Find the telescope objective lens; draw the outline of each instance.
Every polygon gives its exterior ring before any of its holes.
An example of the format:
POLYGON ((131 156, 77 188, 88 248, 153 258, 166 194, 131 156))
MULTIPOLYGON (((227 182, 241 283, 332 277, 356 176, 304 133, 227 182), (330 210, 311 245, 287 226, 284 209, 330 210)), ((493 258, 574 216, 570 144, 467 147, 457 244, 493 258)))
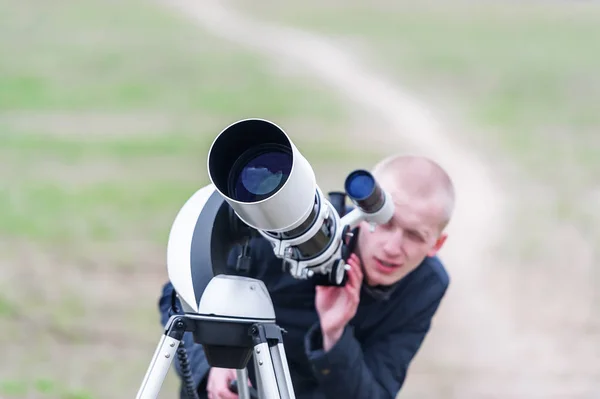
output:
POLYGON ((232 169, 231 174, 230 183, 233 184, 232 196, 235 200, 245 202, 255 202, 269 197, 282 187, 289 177, 292 165, 292 155, 287 151, 273 148, 269 146, 266 148, 252 149, 241 156, 232 169))

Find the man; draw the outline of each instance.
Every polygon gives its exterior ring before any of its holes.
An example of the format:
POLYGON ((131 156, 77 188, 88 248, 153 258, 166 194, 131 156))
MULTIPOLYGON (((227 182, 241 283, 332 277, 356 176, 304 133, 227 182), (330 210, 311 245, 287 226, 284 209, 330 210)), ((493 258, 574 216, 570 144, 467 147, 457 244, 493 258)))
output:
MULTIPOLYGON (((454 207, 454 189, 451 180, 441 167, 427 158, 410 156, 392 156, 381 161, 372 172, 382 188, 390 193, 395 204, 395 214, 389 223, 372 228, 365 223, 357 227, 357 245, 349 260, 348 283, 343 287, 316 287, 309 281, 296 280, 281 270, 281 261, 274 256, 271 245, 262 238, 251 242, 252 270, 251 276, 262 280, 268 288, 274 305, 279 326, 285 329, 284 344, 295 392, 297 398, 364 399, 395 398, 404 383, 408 368, 430 328, 432 320, 449 284, 448 274, 436 255, 446 240, 445 228, 449 221, 454 207)), ((209 368, 200 345, 190 343, 192 337, 186 337, 186 347, 189 355, 195 383, 201 396, 213 399, 238 397, 227 388, 236 377, 235 370, 209 368)), ((160 300, 161 319, 164 326, 168 319, 173 287, 167 282, 160 300)), ((251 361, 248 366, 252 386, 256 386, 251 361)), ((176 365, 179 376, 182 370, 176 365)))

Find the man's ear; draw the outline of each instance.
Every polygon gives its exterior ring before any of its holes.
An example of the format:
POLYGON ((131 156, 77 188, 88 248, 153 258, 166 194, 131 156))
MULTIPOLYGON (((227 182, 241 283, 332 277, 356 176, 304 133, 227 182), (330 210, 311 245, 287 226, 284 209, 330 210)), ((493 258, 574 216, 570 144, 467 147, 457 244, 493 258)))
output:
POLYGON ((430 250, 427 255, 431 257, 435 256, 440 249, 441 249, 447 238, 447 234, 445 233, 444 233, 440 235, 440 236, 436 241, 434 245, 430 250))

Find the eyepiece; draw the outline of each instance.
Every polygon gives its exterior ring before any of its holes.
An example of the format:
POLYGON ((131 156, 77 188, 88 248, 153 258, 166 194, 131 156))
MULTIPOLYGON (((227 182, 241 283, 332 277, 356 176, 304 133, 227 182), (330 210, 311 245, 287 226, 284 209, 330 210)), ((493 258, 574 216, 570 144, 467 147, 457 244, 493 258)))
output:
POLYGON ((371 173, 365 170, 360 169, 354 171, 347 176, 345 183, 345 189, 352 202, 364 212, 368 214, 372 214, 377 212, 385 205, 385 194, 371 173))

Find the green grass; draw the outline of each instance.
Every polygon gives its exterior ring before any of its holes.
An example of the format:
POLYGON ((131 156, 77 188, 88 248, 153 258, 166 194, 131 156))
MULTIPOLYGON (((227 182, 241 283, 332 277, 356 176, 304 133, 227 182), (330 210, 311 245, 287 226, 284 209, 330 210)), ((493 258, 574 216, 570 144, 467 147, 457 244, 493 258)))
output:
POLYGON ((252 115, 270 118, 287 127, 302 118, 321 130, 333 131, 324 144, 315 133, 291 130, 292 137, 319 172, 326 171, 329 163, 362 155, 369 163, 376 154, 362 154, 350 146, 331 151, 340 135, 333 127, 346 111, 320 89, 278 79, 258 57, 228 44, 200 36, 197 29, 164 11, 129 2, 104 5, 100 2, 88 1, 75 5, 37 5, 32 14, 25 14, 26 6, 5 5, 9 12, 0 17, 4 37, 20 37, 16 40, 0 42, 0 54, 20 54, 0 58, 0 75, 0 155, 15 167, 9 175, 10 195, 1 196, 0 233, 30 239, 55 240, 122 238, 128 228, 107 225, 116 219, 126 226, 138 226, 145 233, 164 241, 167 226, 157 213, 164 212, 170 217, 193 190, 207 182, 204 159, 211 142, 219 131, 232 121, 252 115), (159 218, 160 227, 140 225, 150 212, 159 218), (158 116, 163 121, 142 129, 144 118, 152 120, 158 116), (120 126, 118 117, 130 117, 120 126), (84 221, 85 231, 75 227, 84 221), (30 212, 35 209, 37 216, 31 219, 30 212), (64 171, 73 175, 64 179, 64 171))
POLYGON ((31 395, 42 398, 78 399, 93 399, 94 396, 83 390, 71 389, 63 387, 61 384, 49 379, 38 379, 31 383, 21 380, 12 380, 0 381, 0 394, 5 395, 11 398, 24 398, 31 397, 31 395))
POLYGON ((526 4, 458 1, 444 2, 330 2, 326 3, 310 1, 288 5, 268 0, 258 3, 239 0, 235 3, 256 17, 321 33, 359 53, 366 64, 396 80, 436 108, 442 117, 448 117, 448 128, 457 140, 486 155, 506 181, 507 194, 518 200, 519 211, 514 227, 527 236, 509 244, 511 248, 519 247, 520 254, 529 253, 532 246, 538 248, 529 259, 552 257, 546 249, 548 226, 557 224, 574 225, 592 245, 600 245, 600 229, 591 226, 599 221, 593 206, 600 170, 600 114, 598 110, 600 99, 600 53, 594 49, 600 36, 600 8, 597 4, 536 2, 526 4), (530 229, 523 230, 524 222, 530 229))
MULTIPOLYGON (((160 335, 155 301, 166 278, 164 256, 167 234, 176 212, 196 189, 207 183, 206 153, 213 138, 226 124, 253 115, 271 119, 283 126, 313 166, 323 189, 340 188, 346 173, 354 167, 370 167, 381 154, 345 140, 348 110, 321 86, 282 77, 259 56, 210 36, 169 11, 141 1, 15 2, 0 0, 0 180, 0 261, 5 272, 0 278, 0 315, 5 361, 1 367, 0 397, 93 398, 132 397, 137 390, 160 335)), ((596 107, 600 99, 598 75, 600 55, 593 50, 599 36, 598 14, 579 4, 582 12, 492 11, 479 7, 475 13, 453 10, 346 2, 343 10, 323 3, 279 4, 262 1, 252 11, 270 18, 353 39, 371 56, 369 63, 399 78, 433 102, 456 111, 469 127, 462 138, 511 168, 516 176, 550 188, 547 196, 524 200, 523 209, 544 220, 573 222, 589 233, 598 231, 590 208, 574 206, 600 175, 596 107)), ((537 258, 547 250, 545 233, 515 245, 531 250, 520 261, 537 258)), ((172 377, 164 387, 161 397, 171 397, 176 385, 172 377)), ((532 193, 518 181, 518 195, 532 193)))
MULTIPOLYGON (((2 40, 0 50, 4 56, 0 68, 0 110, 12 110, 131 111, 141 109, 150 112, 183 112, 216 118, 230 118, 234 115, 262 114, 281 119, 307 113, 328 118, 340 115, 340 109, 324 95, 315 96, 316 90, 280 86, 257 56, 237 51, 235 47, 210 39, 199 41, 196 29, 188 24, 179 24, 178 20, 150 7, 141 8, 133 2, 113 2, 108 6, 89 0, 74 5, 70 2, 40 3, 31 9, 25 5, 16 13, 4 13, 0 20, 5 35, 19 40, 2 40)), ((7 10, 15 9, 5 2, 7 10)))
POLYGON ((313 2, 295 3, 294 7, 270 1, 261 2, 258 7, 251 7, 249 2, 237 1, 246 9, 257 16, 321 32, 357 45, 369 63, 389 73, 403 84, 429 96, 428 100, 451 105, 468 122, 496 135, 487 138, 524 162, 524 167, 544 174, 549 158, 559 162, 580 162, 591 178, 599 164, 596 160, 600 144, 596 130, 600 123, 597 105, 600 98, 600 53, 591 50, 600 34, 600 7, 593 4, 557 4, 543 3, 522 5, 458 2, 410 4, 382 2, 364 3, 353 1, 319 7, 313 2), (578 160, 569 159, 565 144, 573 147, 578 160), (537 156, 540 152, 548 155, 541 159, 537 156))
MULTIPOLYGON (((255 116, 273 120, 285 128, 303 154, 310 161, 324 189, 339 188, 347 172, 355 167, 370 167, 380 154, 343 141, 347 110, 323 88, 283 78, 257 55, 209 36, 168 9, 137 1, 15 2, 0 0, 0 155, 2 162, 0 196, 0 224, 2 276, 0 280, 0 318, 4 327, 0 340, 8 349, 1 369, 0 397, 95 398, 132 397, 138 389, 160 335, 156 302, 166 275, 164 257, 168 233, 175 214, 194 191, 207 183, 206 156, 210 144, 219 131, 235 120, 255 116)), ((171 375, 160 397, 171 397, 177 386, 171 375)))

